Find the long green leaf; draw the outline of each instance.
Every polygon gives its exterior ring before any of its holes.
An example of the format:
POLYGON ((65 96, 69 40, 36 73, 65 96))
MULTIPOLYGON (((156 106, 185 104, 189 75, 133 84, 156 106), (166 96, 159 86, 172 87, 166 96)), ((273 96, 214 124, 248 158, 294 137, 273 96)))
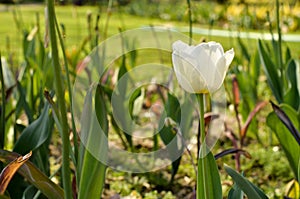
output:
POLYGON ((298 85, 299 87, 298 82, 300 80, 297 80, 297 73, 299 70, 299 64, 297 64, 295 60, 290 60, 292 61, 288 62, 287 68, 286 72, 287 80, 289 83, 289 87, 287 91, 284 96, 284 103, 286 103, 290 105, 296 110, 298 110, 300 106, 300 95, 298 85), (298 71, 297 69, 298 66, 298 71))
MULTIPOLYGON (((99 132, 95 132, 94 126, 96 126, 95 122, 98 122, 103 132, 107 137, 108 133, 108 126, 107 113, 102 89, 99 85, 96 91, 95 102, 95 106, 97 118, 84 118, 86 123, 82 125, 82 131, 88 131, 88 139, 85 152, 83 159, 80 179, 78 197, 79 199, 92 198, 100 198, 104 187, 105 181, 105 175, 107 166, 101 162, 90 152, 91 150, 99 152, 99 154, 104 156, 107 155, 107 147, 108 143, 105 143, 103 135, 99 135, 99 132)), ((89 93, 86 98, 84 110, 87 114, 87 117, 91 116, 91 112, 92 98, 91 93, 89 93)))
POLYGON ((240 187, 236 185, 238 184, 234 183, 233 187, 231 188, 228 194, 228 199, 242 199, 244 198, 244 194, 240 187))
POLYGON ((261 40, 258 41, 258 46, 260 57, 261 63, 262 63, 265 74, 266 74, 268 83, 276 99, 279 103, 282 103, 283 99, 282 95, 283 87, 282 83, 280 83, 280 80, 279 75, 277 69, 275 65, 272 61, 269 54, 266 51, 263 45, 261 40))
MULTIPOLYGON (((46 196, 49 198, 62 199, 64 198, 64 194, 63 189, 53 182, 44 174, 33 164, 29 161, 28 161, 22 165, 18 170, 17 172, 24 177, 27 181, 33 185, 38 189, 46 196)), ((7 151, 5 150, 0 150, 0 161, 6 164, 7 164, 19 157, 20 155, 16 153, 7 151)))
MULTIPOLYGON (((291 167, 295 175, 296 179, 298 179, 299 174, 298 172, 300 156, 300 146, 292 134, 285 125, 281 121, 278 117, 275 112, 273 112, 268 115, 267 120, 267 124, 275 133, 285 153, 291 167)), ((287 104, 282 104, 278 107, 286 114, 290 121, 296 129, 300 129, 299 116, 297 112, 287 104)))
MULTIPOLYGON (((167 117, 169 117, 174 121, 177 123, 179 123, 178 119, 180 118, 180 105, 176 97, 174 96, 170 93, 168 93, 168 99, 165 105, 166 107, 165 109, 167 113, 167 117)), ((171 125, 171 124, 169 125, 164 125, 160 131, 159 134, 164 144, 167 145, 174 139, 177 139, 176 134, 176 133, 173 128, 175 127, 171 125)), ((171 181, 172 181, 179 167, 181 159, 181 156, 180 158, 176 158, 176 160, 172 162, 172 172, 171 181)), ((176 150, 169 151, 170 156, 171 160, 175 158, 172 156, 176 155, 180 149, 178 146, 176 150)), ((182 147, 181 151, 183 149, 182 147)), ((165 121, 160 121, 163 122, 165 121)))
POLYGON ((242 41, 240 37, 237 37, 238 43, 241 49, 243 55, 247 60, 249 63, 251 58, 248 52, 248 50, 244 43, 242 41))
POLYGON ((34 150, 40 146, 48 139, 52 132, 51 133, 50 123, 51 123, 49 115, 49 107, 51 106, 47 102, 41 114, 38 119, 34 121, 26 128, 24 130, 19 138, 16 142, 16 143, 14 147, 14 151, 20 154, 24 154, 29 152, 30 150, 34 150))
POLYGON ((238 187, 247 195, 248 199, 268 199, 268 197, 258 188, 243 176, 241 175, 231 168, 225 165, 225 169, 227 173, 231 176, 238 187))
POLYGON ((25 90, 20 83, 21 82, 17 82, 17 88, 19 92, 20 96, 19 100, 18 101, 16 110, 17 114, 22 111, 23 108, 28 118, 30 124, 33 120, 33 113, 27 101, 26 100, 26 94, 25 90))
MULTIPOLYGON (((202 199, 222 199, 222 191, 221 182, 217 165, 214 157, 212 153, 210 151, 207 155, 198 159, 198 175, 199 179, 198 179, 197 183, 199 183, 198 188, 200 187, 200 190, 196 191, 201 195, 197 196, 202 199)), ((203 147, 200 149, 203 150, 203 147)), ((205 149, 208 150, 210 149, 205 149)))

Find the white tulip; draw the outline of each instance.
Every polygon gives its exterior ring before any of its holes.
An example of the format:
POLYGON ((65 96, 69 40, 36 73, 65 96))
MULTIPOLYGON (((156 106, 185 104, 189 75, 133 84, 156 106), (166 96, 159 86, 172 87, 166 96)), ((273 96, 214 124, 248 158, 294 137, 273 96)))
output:
POLYGON ((188 92, 193 93, 212 93, 220 88, 224 80, 228 68, 234 57, 234 51, 232 48, 224 53, 223 47, 218 43, 214 42, 202 43, 196 46, 191 46, 181 41, 177 41, 173 43, 172 63, 173 61, 174 70, 178 81, 182 88, 188 92))

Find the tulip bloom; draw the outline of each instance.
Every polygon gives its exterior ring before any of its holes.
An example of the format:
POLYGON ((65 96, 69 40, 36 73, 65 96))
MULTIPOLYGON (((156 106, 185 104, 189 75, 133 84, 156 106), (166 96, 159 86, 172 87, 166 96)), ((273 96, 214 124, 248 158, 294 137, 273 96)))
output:
POLYGON ((220 88, 224 80, 228 68, 234 57, 234 51, 232 48, 224 53, 223 47, 218 43, 214 42, 202 43, 196 46, 191 46, 181 41, 177 41, 173 43, 172 63, 173 61, 174 70, 178 81, 182 88, 188 92, 193 93, 212 93, 220 88))

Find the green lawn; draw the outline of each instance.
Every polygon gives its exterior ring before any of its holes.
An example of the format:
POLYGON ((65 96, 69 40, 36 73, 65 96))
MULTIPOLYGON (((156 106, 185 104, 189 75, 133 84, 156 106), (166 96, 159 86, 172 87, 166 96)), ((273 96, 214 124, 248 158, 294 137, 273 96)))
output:
MULTIPOLYGON (((3 55, 6 56, 8 51, 13 52, 15 56, 20 58, 22 54, 21 54, 23 34, 23 30, 29 31, 32 30, 36 23, 38 14, 40 19, 41 33, 43 37, 44 29, 44 5, 31 5, 8 6, 4 5, 0 5, 0 49, 3 55), (21 22, 18 26, 15 19, 14 20, 15 16, 21 22)), ((67 48, 78 47, 88 35, 88 28, 87 17, 88 13, 92 13, 92 23, 94 27, 97 14, 100 10, 100 33, 102 33, 105 28, 108 17, 105 7, 101 9, 95 6, 85 6, 81 7, 71 6, 57 6, 56 8, 57 16, 59 23, 64 24, 66 31, 66 38, 65 40, 67 48)), ((116 7, 109 18, 108 27, 107 32, 108 36, 119 33, 119 28, 124 30, 142 27, 151 25, 158 26, 165 26, 182 30, 187 28, 189 22, 181 22, 169 21, 153 18, 134 16, 119 12, 116 7)), ((195 31, 194 35, 194 39, 199 42, 201 38, 206 38, 217 41, 223 44, 226 49, 233 47, 238 50, 236 39, 230 37, 230 31, 228 34, 215 36, 209 36, 209 32, 202 34, 195 31)), ((296 42, 290 42, 286 44, 292 49, 293 56, 296 57, 300 55, 300 45, 296 42)), ((244 41, 251 50, 256 48, 256 39, 244 39, 244 41)), ((207 25, 202 25, 195 23, 193 27, 200 28, 207 28, 207 25)), ((259 32, 268 33, 268 30, 259 32)))

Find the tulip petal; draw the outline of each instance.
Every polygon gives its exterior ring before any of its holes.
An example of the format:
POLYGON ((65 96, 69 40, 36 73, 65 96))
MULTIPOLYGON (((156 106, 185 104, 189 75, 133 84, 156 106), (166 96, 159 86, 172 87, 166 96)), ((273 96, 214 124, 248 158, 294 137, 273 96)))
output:
POLYGON ((197 62, 196 64, 194 59, 193 59, 188 55, 184 53, 180 53, 184 55, 183 56, 179 55, 174 52, 173 51, 172 58, 175 74, 179 83, 184 90, 191 93, 197 93, 204 90, 207 90, 205 86, 206 85, 204 80, 199 72, 196 68, 197 62))
POLYGON ((219 59, 217 62, 216 67, 217 71, 216 69, 214 76, 214 81, 211 85, 212 89, 211 87, 212 92, 213 92, 219 89, 223 82, 225 78, 227 70, 229 65, 227 67, 226 64, 226 60, 224 56, 220 58, 219 59))
POLYGON ((175 42, 174 42, 172 46, 173 50, 173 53, 175 51, 180 52, 181 51, 185 51, 189 46, 185 43, 179 40, 175 42))
POLYGON ((233 48, 225 52, 224 56, 226 60, 226 66, 229 67, 229 66, 233 60, 235 54, 233 48))
POLYGON ((223 82, 228 68, 234 57, 234 53, 233 48, 225 53, 221 44, 214 42, 202 43, 196 46, 191 46, 181 41, 177 41, 173 43, 173 47, 172 60, 176 76, 181 87, 188 92, 195 93, 203 93, 208 91, 212 93, 219 89, 223 82))

